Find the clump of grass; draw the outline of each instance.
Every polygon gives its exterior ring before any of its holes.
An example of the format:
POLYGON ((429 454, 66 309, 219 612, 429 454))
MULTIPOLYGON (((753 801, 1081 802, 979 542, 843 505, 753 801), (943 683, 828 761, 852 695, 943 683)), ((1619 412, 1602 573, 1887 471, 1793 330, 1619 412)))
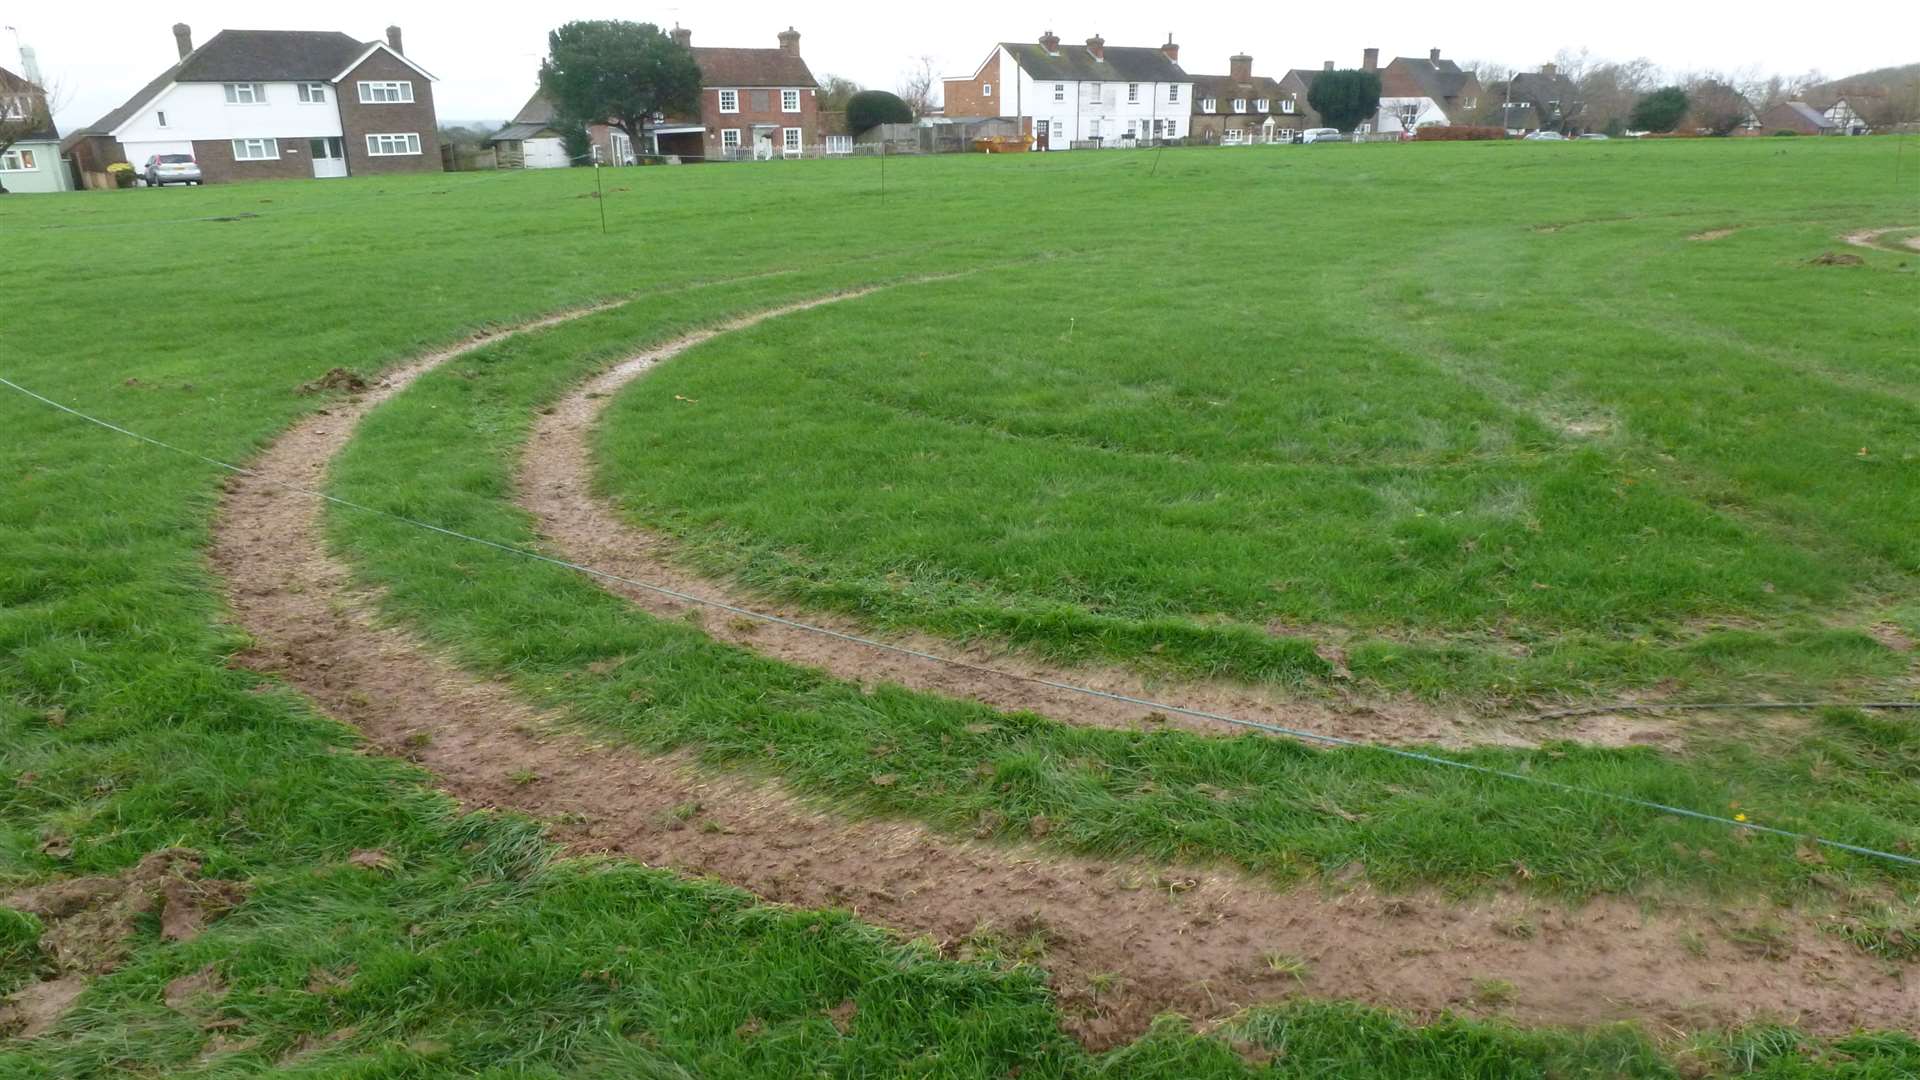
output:
POLYGON ((1263 954, 1263 960, 1267 968, 1274 973, 1290 977, 1299 982, 1305 982, 1311 967, 1305 959, 1296 955, 1274 951, 1269 951, 1263 954))
POLYGON ((1511 981, 1495 977, 1478 977, 1472 981, 1472 998, 1476 1003, 1486 1007, 1495 1008, 1512 1003, 1517 995, 1517 989, 1511 981))

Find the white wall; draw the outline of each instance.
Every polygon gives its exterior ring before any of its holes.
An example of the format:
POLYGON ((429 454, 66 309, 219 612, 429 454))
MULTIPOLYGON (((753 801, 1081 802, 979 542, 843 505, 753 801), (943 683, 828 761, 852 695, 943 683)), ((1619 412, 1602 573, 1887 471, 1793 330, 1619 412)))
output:
POLYGON ((1426 97, 1382 97, 1372 130, 1383 133, 1395 133, 1412 129, 1403 128, 1401 113, 1403 106, 1416 105, 1420 110, 1412 126, 1417 127, 1432 124, 1447 124, 1449 119, 1444 111, 1433 99, 1426 97))
POLYGON ((569 166, 569 162, 562 139, 555 137, 530 139, 523 141, 524 168, 561 168, 569 166))
POLYGON ((299 138, 343 136, 337 103, 332 98, 339 88, 327 85, 327 100, 318 104, 300 102, 295 83, 266 83, 266 103, 251 105, 228 104, 221 83, 182 83, 174 85, 119 128, 118 136, 132 156, 132 144, 165 141, 220 140, 248 137, 299 138), (166 113, 167 125, 159 126, 157 114, 166 113))
POLYGON ((1063 135, 1050 141, 1050 149, 1067 149, 1071 142, 1092 139, 1097 126, 1099 138, 1110 145, 1120 145, 1129 121, 1133 121, 1140 139, 1152 138, 1153 120, 1173 121, 1177 138, 1189 134, 1191 124, 1193 83, 1139 83, 1140 95, 1138 102, 1128 102, 1126 81, 1064 82, 1063 101, 1054 100, 1055 80, 1035 80, 1024 69, 1019 72, 1020 103, 1025 115, 1033 118, 1035 123, 1059 121, 1063 135), (1168 101, 1169 85, 1179 87, 1178 101, 1168 101))
POLYGON ((11 193, 44 193, 64 191, 69 189, 69 175, 66 163, 62 160, 58 142, 24 141, 11 146, 12 151, 31 151, 35 168, 0 172, 0 183, 11 193))
POLYGON ((194 154, 191 142, 183 140, 150 140, 138 142, 126 142, 122 144, 126 154, 126 161, 134 166, 137 171, 144 170, 145 164, 151 156, 165 154, 194 154))

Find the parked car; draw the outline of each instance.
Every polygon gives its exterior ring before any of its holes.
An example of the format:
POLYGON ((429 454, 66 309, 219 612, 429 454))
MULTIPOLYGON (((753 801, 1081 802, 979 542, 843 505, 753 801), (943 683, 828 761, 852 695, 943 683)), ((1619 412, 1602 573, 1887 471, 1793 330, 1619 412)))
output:
POLYGON ((1301 137, 1301 143, 1306 144, 1321 142, 1338 142, 1343 140, 1341 134, 1337 129, 1322 127, 1320 128, 1311 128, 1304 131, 1301 137))
POLYGON ((1555 131, 1542 130, 1529 133, 1523 137, 1525 141, 1567 141, 1564 135, 1555 131))
POLYGON ((1590 132, 1579 135, 1578 138, 1582 140, 1593 140, 1600 141, 1609 140, 1610 136, 1604 133, 1590 132))
POLYGON ((146 163, 142 174, 149 187, 159 187, 175 183, 197 185, 202 184, 202 173, 193 156, 185 154, 163 154, 151 156, 146 163))

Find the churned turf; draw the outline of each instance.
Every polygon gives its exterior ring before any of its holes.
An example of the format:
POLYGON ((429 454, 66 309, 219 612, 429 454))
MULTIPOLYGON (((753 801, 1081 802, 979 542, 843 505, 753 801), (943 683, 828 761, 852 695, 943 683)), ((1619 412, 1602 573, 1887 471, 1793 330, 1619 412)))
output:
MULTIPOLYGON (((1650 685, 1878 690, 1907 669, 1865 623, 1911 624, 1910 583, 1914 283, 1897 252, 1863 252, 1865 267, 1802 267, 1841 230, 1891 223, 1906 206, 1867 140, 1814 146, 1430 147, 1168 153, 1152 177, 1144 155, 894 162, 884 206, 867 162, 615 173, 604 239, 580 174, 457 176, 9 199, 0 209, 14 267, 0 373, 132 428, 235 462, 326 398, 295 391, 337 365, 363 373, 480 327, 617 295, 654 293, 633 309, 497 348, 432 378, 375 417, 343 463, 335 490, 500 540, 522 539, 509 460, 528 416, 598 359, 728 314, 889 277, 980 266, 982 275, 769 325, 648 379, 607 432, 611 484, 710 566, 878 621, 1013 638, 1043 649, 1310 683, 1326 673, 1297 642, 1340 629, 1355 676, 1377 687, 1481 699, 1650 685), (985 523, 1020 518, 1044 581, 1022 581, 934 487, 968 485, 985 523), (835 537, 778 488, 842 466, 861 483, 818 493, 851 526, 835 537), (1271 583, 1226 546, 1234 533, 1271 543, 1283 523, 1307 526, 1271 583), (1222 511, 1263 470, 1284 476, 1309 509, 1222 511), (904 530, 887 482, 921 485, 927 533, 904 530), (1079 491, 1084 480, 1150 522, 1131 537, 1079 491), (1059 462, 1054 505, 1034 493, 1034 457, 1059 462), (683 449, 668 461, 640 430, 665 424, 683 449), (1684 236, 1728 224, 1758 227, 1690 248, 1684 236), (740 448, 759 448, 757 469, 714 474, 740 448), (871 454, 848 445, 861 420, 878 417, 871 454), (799 384, 768 365, 784 333, 799 384), (1617 563, 1631 544, 1647 553, 1646 579, 1617 563), (1317 347, 1288 352, 1276 314, 1317 347)), ((224 625, 202 554, 220 470, 113 436, 11 395, 0 398, 0 521, 9 549, 0 576, 0 879, 8 890, 68 875, 115 873, 167 845, 204 852, 208 875, 249 882, 246 902, 191 942, 165 942, 151 921, 50 1035, 0 1047, 0 1071, 28 1077, 278 1069, 304 1075, 1243 1075, 1671 1075, 1684 1065, 1755 1075, 1904 1076, 1916 1067, 1912 1040, 1886 1035, 1816 1045, 1783 1028, 1729 1034, 1674 1058, 1634 1032, 1553 1033, 1306 1004, 1255 1013, 1205 1038, 1176 1023, 1100 1059, 1065 1041, 1034 973, 937 959, 839 916, 766 910, 729 891, 619 864, 557 862, 532 824, 455 811, 403 766, 354 754, 348 732, 227 663, 243 643, 224 625), (211 964, 226 991, 213 1005, 167 1007, 163 987, 211 964)), ((1383 880, 1483 885, 1523 859, 1540 887, 1575 893, 1694 882, 1802 898, 1815 871, 1778 846, 1381 761, 1264 743, 1072 731, 1029 717, 972 735, 977 708, 897 692, 864 696, 633 615, 577 580, 376 521, 334 516, 335 537, 402 615, 479 666, 651 745, 694 745, 716 764, 746 759, 843 805, 968 829, 983 813, 1061 815, 1050 841, 1084 851, 1229 859, 1281 877, 1359 857, 1383 880), (618 654, 673 661, 590 685, 560 676, 618 654), (867 782, 883 735, 900 783, 867 782), (950 776, 987 761, 997 782, 950 776)), ((1480 752, 1489 761, 1896 846, 1911 840, 1911 730, 1842 710, 1814 719, 1800 738, 1718 742, 1682 761, 1643 751, 1480 752)), ((25 986, 50 966, 35 918, 0 911, 0 990, 25 986)), ((1898 962, 1905 904, 1847 924, 1898 962)), ((1828 872, 1877 896, 1905 881, 1838 858, 1828 872)))

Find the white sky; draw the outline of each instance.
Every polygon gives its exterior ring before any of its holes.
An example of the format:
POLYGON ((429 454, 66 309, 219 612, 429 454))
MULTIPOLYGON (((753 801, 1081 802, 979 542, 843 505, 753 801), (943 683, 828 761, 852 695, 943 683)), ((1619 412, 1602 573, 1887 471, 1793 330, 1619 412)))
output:
MULTIPOLYGON (((441 122, 504 121, 532 91, 548 28, 574 18, 622 18, 690 27, 697 45, 770 46, 790 21, 803 33, 802 52, 817 77, 838 73, 889 90, 921 54, 932 56, 937 74, 969 72, 999 40, 1033 40, 1049 27, 1072 43, 1098 32, 1112 45, 1158 45, 1172 32, 1190 74, 1225 73, 1227 55, 1244 50, 1255 57, 1255 72, 1277 76, 1290 67, 1316 67, 1326 58, 1357 67, 1362 47, 1379 46, 1383 56, 1421 56, 1437 45, 1446 57, 1533 66, 1567 47, 1621 60, 1644 55, 1672 71, 1757 69, 1793 74, 1816 68, 1832 77, 1920 59, 1920 4, 1909 0, 1858 0, 1832 20, 1804 4, 1758 0, 1737 5, 1699 0, 1615 0, 1584 7, 1526 6, 1524 15, 1504 14, 1501 4, 1456 5, 1388 0, 1355 8, 1308 4, 1183 7, 1043 0, 1039 5, 992 0, 974 5, 886 5, 887 17, 864 5, 800 6, 751 0, 709 6, 680 0, 652 4, 570 0, 498 6, 425 0, 338 0, 318 5, 205 0, 15 1, 0 6, 0 23, 37 51, 43 75, 59 90, 62 130, 91 122, 127 98, 175 59, 171 24, 186 21, 201 44, 222 28, 338 30, 369 41, 397 22, 411 58, 440 77, 435 92, 441 122)), ((13 35, 0 30, 0 65, 18 69, 13 35)))

